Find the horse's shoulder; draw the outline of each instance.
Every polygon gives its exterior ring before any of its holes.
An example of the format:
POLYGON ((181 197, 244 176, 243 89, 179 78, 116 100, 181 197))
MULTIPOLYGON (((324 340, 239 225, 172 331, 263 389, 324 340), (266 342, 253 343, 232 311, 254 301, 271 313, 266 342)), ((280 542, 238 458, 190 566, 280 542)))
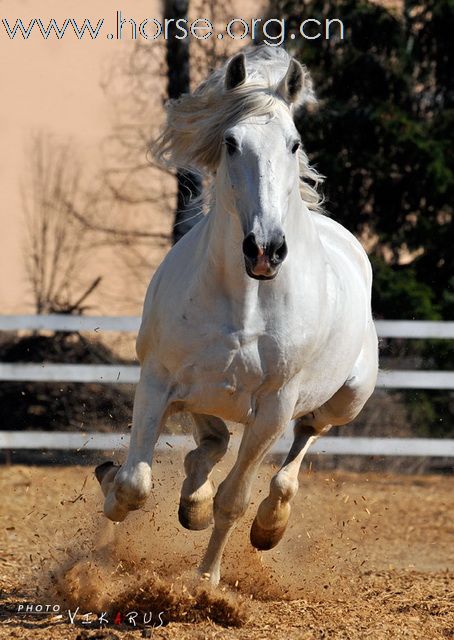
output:
POLYGON ((315 212, 311 212, 311 215, 314 221, 320 236, 324 240, 335 242, 342 241, 347 242, 358 248, 358 250, 365 254, 364 250, 361 244, 353 234, 344 226, 329 216, 315 212))
POLYGON ((337 255, 341 255, 350 262, 354 261, 360 268, 369 286, 372 280, 372 271, 370 261, 364 248, 357 238, 347 229, 341 224, 328 216, 318 213, 311 213, 320 239, 324 248, 332 256, 334 252, 337 255))

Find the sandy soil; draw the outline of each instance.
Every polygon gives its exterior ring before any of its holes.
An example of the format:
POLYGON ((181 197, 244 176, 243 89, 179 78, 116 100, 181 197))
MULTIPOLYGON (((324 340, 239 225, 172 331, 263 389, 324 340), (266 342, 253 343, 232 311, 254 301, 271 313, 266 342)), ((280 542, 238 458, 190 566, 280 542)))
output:
MULTIPOLYGON (((258 502, 266 488, 272 469, 264 466, 248 514, 233 536, 224 560, 224 578, 220 588, 211 592, 193 580, 193 572, 210 532, 186 532, 177 522, 178 489, 182 479, 181 454, 173 452, 156 461, 154 494, 144 510, 130 515, 125 524, 113 525, 101 515, 101 496, 91 469, 84 467, 2 467, 0 473, 2 508, 0 575, 0 638, 123 639, 141 638, 291 639, 439 639, 454 638, 454 523, 454 478, 438 476, 407 476, 303 471, 286 538, 275 550, 259 554, 249 545, 248 532, 258 502), (57 614, 17 613, 28 604, 61 607, 57 614), (133 627, 124 623, 128 611, 140 612, 135 623, 143 623, 143 615, 152 616, 150 625, 133 627), (109 624, 102 629, 96 616, 105 611, 109 624), (79 606, 74 625, 70 623, 68 608, 73 616, 79 606), (151 630, 162 619, 165 626, 151 630), (93 612, 87 619, 81 614, 93 612)), ((218 481, 225 473, 225 466, 214 473, 218 481)))

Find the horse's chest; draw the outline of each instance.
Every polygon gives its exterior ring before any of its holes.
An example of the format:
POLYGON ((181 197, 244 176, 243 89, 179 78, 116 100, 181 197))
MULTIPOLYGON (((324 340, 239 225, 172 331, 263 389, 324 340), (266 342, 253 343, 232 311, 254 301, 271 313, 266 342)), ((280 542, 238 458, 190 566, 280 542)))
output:
POLYGON ((266 389, 277 389, 283 386, 296 372, 295 352, 294 345, 289 344, 282 338, 265 334, 249 334, 245 332, 238 332, 197 340, 193 345, 193 349, 180 353, 179 363, 175 375, 179 399, 183 401, 189 409, 200 412, 215 413, 229 419, 244 422, 254 411, 254 407, 257 396, 266 389))
POLYGON ((263 332, 249 332, 243 331, 227 333, 220 331, 213 334, 209 332, 200 334, 194 342, 191 349, 185 349, 184 360, 196 365, 199 375, 207 374, 227 380, 241 380, 244 385, 254 386, 265 378, 272 376, 281 377, 286 375, 291 368, 291 363, 297 355, 298 351, 296 341, 275 332, 271 333, 263 332))

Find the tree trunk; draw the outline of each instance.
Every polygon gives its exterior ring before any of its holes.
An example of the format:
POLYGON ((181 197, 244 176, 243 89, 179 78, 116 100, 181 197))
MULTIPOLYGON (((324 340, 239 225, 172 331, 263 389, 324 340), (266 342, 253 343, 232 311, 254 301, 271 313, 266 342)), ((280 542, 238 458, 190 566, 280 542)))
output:
MULTIPOLYGON (((183 235, 189 231, 200 218, 201 210, 201 204, 193 201, 202 194, 202 183, 201 176, 193 171, 177 170, 176 176, 178 185, 177 200, 173 229, 173 243, 175 244, 183 235)), ((168 99, 175 99, 190 91, 189 38, 177 39, 174 35, 181 35, 181 31, 177 30, 173 21, 169 26, 166 43, 167 49, 168 83, 168 99)), ((189 0, 165 0, 164 18, 176 20, 182 18, 186 19, 188 14, 189 0)))

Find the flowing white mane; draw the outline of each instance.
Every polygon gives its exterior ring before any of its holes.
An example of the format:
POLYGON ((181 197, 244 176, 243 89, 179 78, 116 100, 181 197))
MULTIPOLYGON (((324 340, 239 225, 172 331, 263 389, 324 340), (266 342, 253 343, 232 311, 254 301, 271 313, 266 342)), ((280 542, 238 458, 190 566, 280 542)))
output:
MULTIPOLYGON (((246 64, 247 77, 246 82, 232 89, 225 89, 225 75, 228 62, 215 71, 191 94, 186 94, 175 100, 169 101, 167 105, 167 123, 161 134, 153 145, 152 150, 158 161, 168 167, 196 170, 206 174, 214 174, 219 163, 224 133, 228 128, 247 118, 261 116, 273 117, 279 105, 284 104, 277 91, 278 85, 285 75, 291 59, 284 49, 262 45, 246 48, 244 52, 246 64)), ((299 156, 301 185, 300 189, 302 198, 310 209, 319 210, 321 206, 321 197, 317 190, 323 178, 310 166, 306 153, 300 148, 299 156)), ((309 72, 304 68, 304 88, 295 108, 307 102, 316 102, 309 72)))

